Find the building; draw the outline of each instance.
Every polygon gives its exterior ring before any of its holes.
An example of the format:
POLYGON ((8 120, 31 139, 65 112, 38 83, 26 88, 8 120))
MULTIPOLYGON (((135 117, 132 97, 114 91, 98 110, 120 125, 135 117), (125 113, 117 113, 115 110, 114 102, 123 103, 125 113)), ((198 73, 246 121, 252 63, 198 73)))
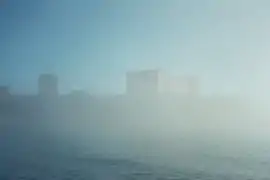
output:
POLYGON ((200 88, 199 79, 196 77, 187 77, 186 80, 188 89, 187 93, 189 94, 187 95, 193 96, 197 96, 200 92, 200 88))
POLYGON ((10 99, 11 95, 9 91, 9 88, 6 86, 0 86, 0 100, 5 100, 10 99))
POLYGON ((6 86, 0 86, 0 113, 1 115, 4 111, 5 113, 10 112, 11 108, 12 110, 12 105, 13 101, 12 96, 9 91, 9 88, 6 86))
POLYGON ((55 75, 51 74, 41 74, 38 80, 38 93, 40 97, 45 98, 51 99, 57 97, 58 95, 58 79, 55 75))
POLYGON ((195 77, 182 77, 180 78, 172 77, 166 74, 159 70, 142 70, 144 71, 129 72, 127 73, 126 78, 126 90, 127 94, 132 95, 146 95, 144 96, 153 95, 164 94, 183 95, 188 96, 193 95, 191 96, 198 94, 199 90, 199 82, 197 78, 195 77))
POLYGON ((126 90, 127 94, 132 95, 153 95, 158 94, 159 76, 160 71, 158 70, 142 70, 144 71, 128 72, 126 75, 126 90))
POLYGON ((199 80, 195 77, 190 76, 182 77, 175 77, 165 76, 165 75, 161 77, 160 84, 159 89, 160 87, 160 93, 169 94, 179 94, 187 96, 194 96, 198 94, 199 92, 199 80))

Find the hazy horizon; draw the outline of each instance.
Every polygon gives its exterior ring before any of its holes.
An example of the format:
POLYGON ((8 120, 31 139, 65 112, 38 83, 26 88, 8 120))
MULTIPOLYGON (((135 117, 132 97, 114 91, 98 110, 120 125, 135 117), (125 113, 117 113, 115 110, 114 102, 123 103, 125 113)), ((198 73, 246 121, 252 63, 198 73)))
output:
MULTIPOLYGON (((53 179, 140 179, 134 172, 144 174, 143 165, 150 163, 153 168, 157 165, 171 166, 180 171, 176 178, 185 179, 236 179, 269 179, 270 123, 270 77, 269 64, 270 1, 261 0, 99 0, 4 0, 0 2, 0 139, 0 158, 0 179, 53 179), (131 71, 161 69, 171 77, 196 77, 184 82, 183 86, 181 79, 159 76, 157 72, 130 74, 127 83, 125 74, 131 71), (90 96, 79 95, 58 97, 74 90, 86 91, 90 96), (91 95, 115 95, 124 93, 126 95, 93 99, 91 95), (17 95, 40 94, 32 98, 17 98, 17 95), (39 80, 39 75, 46 73, 58 76, 43 76, 39 80), (131 163, 124 163, 118 159, 128 159, 131 163), (137 167, 131 162, 143 162, 137 167), (10 92, 5 87, 10 87, 10 92)), ((171 179, 175 177, 167 174, 159 175, 162 168, 147 174, 146 179, 171 179)))
POLYGON ((36 79, 40 73, 53 73, 59 75, 61 92, 68 92, 75 88, 79 88, 95 93, 116 93, 124 91, 124 75, 128 70, 162 68, 167 72, 176 75, 195 75, 201 79, 203 92, 212 93, 233 93, 269 96, 268 82, 270 78, 268 67, 267 33, 270 27, 269 20, 270 14, 267 10, 269 3, 265 1, 233 1, 223 0, 219 1, 207 0, 202 2, 198 0, 186 1, 171 0, 125 1, 121 0, 110 2, 105 0, 55 1, 50 0, 44 1, 26 0, 22 2, 14 0, 1 2, 0 10, 1 42, 0 64, 1 75, 0 84, 9 85, 14 92, 27 93, 36 91, 36 79))

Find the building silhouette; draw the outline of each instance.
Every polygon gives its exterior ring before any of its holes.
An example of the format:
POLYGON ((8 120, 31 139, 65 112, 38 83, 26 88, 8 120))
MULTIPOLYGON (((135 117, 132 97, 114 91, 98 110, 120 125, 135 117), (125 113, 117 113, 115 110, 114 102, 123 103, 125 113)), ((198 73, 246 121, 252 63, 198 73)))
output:
POLYGON ((163 76, 161 82, 160 91, 165 94, 176 94, 184 96, 189 97, 195 96, 199 94, 199 81, 197 77, 189 76, 173 77, 167 76, 163 76))
POLYGON ((200 89, 199 79, 196 77, 188 77, 186 78, 187 80, 187 84, 188 90, 187 92, 189 96, 197 96, 200 92, 199 93, 200 89))
POLYGON ((12 96, 10 92, 9 93, 9 88, 6 86, 0 86, 0 113, 7 112, 10 110, 11 110, 12 106, 12 96))
POLYGON ((48 99, 52 99, 58 97, 58 80, 57 76, 56 76, 52 74, 43 74, 39 76, 38 83, 38 93, 41 98, 48 99))
POLYGON ((9 93, 9 88, 6 86, 0 86, 0 100, 6 100, 10 98, 11 96, 10 91, 9 93))
POLYGON ((126 91, 128 95, 146 95, 144 96, 153 95, 157 95, 159 90, 159 75, 160 71, 158 70, 141 70, 143 71, 128 72, 126 75, 126 91))
POLYGON ((174 95, 193 96, 197 95, 199 92, 199 82, 197 78, 188 76, 189 77, 173 77, 157 69, 153 69, 155 70, 145 70, 132 72, 128 72, 126 75, 126 93, 129 95, 143 96, 156 95, 174 95))

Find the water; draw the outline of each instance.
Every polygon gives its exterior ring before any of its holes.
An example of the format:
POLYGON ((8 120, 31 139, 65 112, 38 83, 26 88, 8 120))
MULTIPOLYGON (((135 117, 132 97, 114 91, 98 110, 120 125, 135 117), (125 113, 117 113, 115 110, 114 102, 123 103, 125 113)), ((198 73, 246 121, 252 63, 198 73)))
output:
MULTIPOLYGON (((215 179, 265 179, 269 178, 269 172, 267 172, 270 162, 264 163, 249 162, 250 164, 245 163, 238 159, 236 164, 230 162, 225 166, 226 162, 219 161, 216 167, 211 170, 197 167, 193 169, 191 168, 168 168, 152 165, 146 165, 142 163, 136 163, 126 160, 113 159, 101 157, 87 157, 81 158, 59 156, 50 158, 46 157, 36 157, 30 161, 30 158, 13 159, 12 164, 7 165, 5 171, 1 171, 1 179, 98 179, 155 179, 191 179, 189 180, 198 179, 204 180, 215 179)), ((212 162, 204 161, 205 165, 212 162)))
POLYGON ((198 140, 193 143, 182 140, 182 141, 150 141, 152 140, 141 141, 125 142, 124 139, 113 140, 103 136, 107 141, 99 139, 98 143, 90 142, 87 147, 85 142, 79 143, 75 145, 66 141, 57 140, 55 135, 53 139, 39 128, 39 133, 37 133, 35 128, 31 129, 13 125, 13 130, 5 130, 5 138, 6 142, 1 145, 0 179, 6 180, 15 179, 62 179, 91 179, 96 180, 117 179, 139 179, 161 179, 198 180, 203 180, 230 179, 234 180, 261 179, 265 180, 270 178, 270 164, 268 150, 270 150, 265 143, 261 144, 249 141, 232 144, 223 144, 225 142, 215 143, 211 139, 207 145, 207 141, 203 141, 205 146, 199 145, 198 140))
POLYGON ((131 180, 150 179, 163 180, 167 179, 192 180, 225 180, 270 179, 270 141, 255 133, 242 133, 242 137, 231 129, 224 126, 218 130, 218 125, 214 128, 217 132, 197 129, 193 131, 191 127, 182 126, 180 134, 171 126, 166 129, 166 123, 162 124, 155 119, 150 119, 144 123, 132 120, 120 121, 109 121, 100 117, 94 121, 85 121, 81 118, 75 121, 74 117, 68 116, 61 120, 47 115, 34 114, 29 117, 15 117, 8 119, 1 118, 1 144, 0 179, 6 180, 19 179, 60 179, 91 179, 95 180, 120 179, 131 180), (188 128, 185 132, 183 127, 188 128))

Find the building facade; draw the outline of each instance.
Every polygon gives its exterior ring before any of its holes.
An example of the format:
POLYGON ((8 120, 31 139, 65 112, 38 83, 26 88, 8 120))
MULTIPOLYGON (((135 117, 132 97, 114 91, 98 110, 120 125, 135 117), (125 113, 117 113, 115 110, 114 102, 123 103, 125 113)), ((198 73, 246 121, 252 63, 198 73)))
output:
POLYGON ((127 73, 126 78, 126 90, 127 94, 132 95, 153 95, 158 94, 159 88, 159 73, 161 73, 157 70, 143 70, 145 71, 129 72, 127 73))
POLYGON ((55 75, 51 74, 41 74, 38 80, 38 93, 40 97, 45 98, 54 98, 58 96, 58 79, 55 75))
POLYGON ((10 113, 13 108, 13 99, 11 93, 9 92, 9 88, 6 86, 0 86, 0 114, 5 113, 10 113))
POLYGON ((199 93, 199 82, 197 78, 195 77, 179 77, 181 78, 172 77, 166 74, 159 70, 143 70, 145 71, 128 72, 126 76, 126 90, 127 94, 132 95, 153 95, 164 94, 176 95, 193 96, 199 93))
POLYGON ((9 88, 6 86, 0 86, 0 100, 5 100, 10 99, 11 95, 9 91, 9 88))

